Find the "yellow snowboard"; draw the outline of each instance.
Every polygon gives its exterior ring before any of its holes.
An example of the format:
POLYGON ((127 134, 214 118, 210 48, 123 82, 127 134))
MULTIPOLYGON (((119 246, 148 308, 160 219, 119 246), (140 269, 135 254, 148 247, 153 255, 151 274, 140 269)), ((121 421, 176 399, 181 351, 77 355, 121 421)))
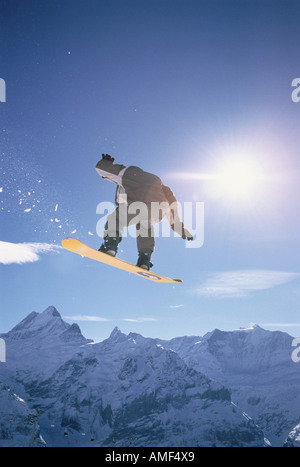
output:
POLYGON ((114 257, 107 254, 94 249, 86 245, 78 240, 74 238, 67 238, 61 241, 63 247, 68 250, 72 252, 76 253, 80 255, 115 267, 137 275, 144 278, 151 280, 155 282, 164 283, 180 283, 183 282, 179 279, 171 279, 155 273, 151 272, 139 267, 133 265, 120 259, 114 257))

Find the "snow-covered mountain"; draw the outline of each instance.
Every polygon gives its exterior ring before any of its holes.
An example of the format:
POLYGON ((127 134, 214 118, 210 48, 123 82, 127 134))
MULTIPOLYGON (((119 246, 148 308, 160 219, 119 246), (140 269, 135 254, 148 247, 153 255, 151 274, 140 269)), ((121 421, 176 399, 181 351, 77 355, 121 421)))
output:
POLYGON ((286 440, 285 439, 284 447, 300 447, 300 424, 297 425, 297 426, 293 428, 289 434, 286 440))
POLYGON ((0 397, 1 431, 0 446, 15 445, 43 445, 45 439, 47 446, 231 446, 264 446, 269 433, 275 438, 286 439, 291 431, 299 422, 299 400, 294 390, 300 381, 300 373, 296 363, 291 367, 286 359, 291 337, 282 333, 272 333, 258 328, 223 333, 217 330, 202 337, 183 337, 165 341, 148 338, 132 333, 126 336, 116 327, 105 341, 96 343, 84 338, 78 326, 66 324, 53 306, 40 313, 33 312, 7 334, 1 336, 6 342, 7 362, 0 364, 0 397), (20 422, 24 428, 24 436, 20 438, 20 422), (273 350, 274 361, 270 358, 270 345, 273 350), (285 391, 281 379, 288 383, 285 391), (277 429, 279 437, 273 436, 277 429))
POLYGON ((265 330, 257 325, 247 329, 240 329, 229 332, 215 330, 202 337, 176 338, 166 342, 159 341, 161 344, 176 351, 183 359, 188 366, 201 372, 210 378, 215 379, 230 389, 233 400, 247 413, 251 416, 262 429, 273 446, 282 446, 290 430, 300 422, 300 365, 291 360, 293 337, 283 332, 265 330))

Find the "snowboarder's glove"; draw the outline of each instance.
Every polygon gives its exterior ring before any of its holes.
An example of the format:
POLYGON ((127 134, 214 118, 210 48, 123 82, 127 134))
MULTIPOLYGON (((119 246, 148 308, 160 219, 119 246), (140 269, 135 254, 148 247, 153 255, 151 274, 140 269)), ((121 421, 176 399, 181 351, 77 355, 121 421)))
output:
POLYGON ((107 160, 112 162, 113 163, 115 159, 109 155, 107 154, 102 154, 102 160, 107 160))
POLYGON ((193 240, 193 236, 188 230, 183 227, 182 232, 182 238, 188 240, 188 241, 192 241, 193 240))

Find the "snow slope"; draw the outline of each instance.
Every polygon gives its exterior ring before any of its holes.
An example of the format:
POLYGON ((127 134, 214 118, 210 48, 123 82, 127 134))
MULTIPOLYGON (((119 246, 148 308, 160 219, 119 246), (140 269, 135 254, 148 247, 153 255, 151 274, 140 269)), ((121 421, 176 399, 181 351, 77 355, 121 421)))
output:
POLYGON ((293 428, 285 441, 284 446, 287 447, 300 447, 300 424, 297 425, 297 426, 293 428))
POLYGON ((37 422, 37 415, 36 411, 30 409, 24 400, 19 397, 7 386, 0 382, 0 406, 1 410, 0 425, 0 447, 44 447, 45 443, 40 434, 40 428, 37 422))

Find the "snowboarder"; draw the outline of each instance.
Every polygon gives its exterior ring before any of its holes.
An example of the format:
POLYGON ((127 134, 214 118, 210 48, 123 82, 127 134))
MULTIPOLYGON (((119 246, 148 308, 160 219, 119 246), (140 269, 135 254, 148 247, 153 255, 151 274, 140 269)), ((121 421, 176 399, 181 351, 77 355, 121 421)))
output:
POLYGON ((104 241, 98 250, 113 256, 117 255, 118 245, 121 241, 124 228, 129 225, 136 224, 137 238, 137 246, 139 255, 137 265, 142 268, 148 270, 154 265, 150 261, 154 248, 154 224, 160 222, 166 215, 173 230, 179 234, 183 239, 193 240, 193 236, 184 226, 179 217, 178 210, 177 201, 171 189, 163 184, 161 180, 158 176, 144 171, 136 166, 126 166, 119 164, 114 164, 114 158, 107 154, 102 154, 102 159, 97 163, 96 168, 97 173, 103 178, 113 182, 118 185, 116 192, 115 200, 117 207, 114 212, 109 215, 105 224, 104 241), (139 209, 139 216, 135 215, 139 209))

